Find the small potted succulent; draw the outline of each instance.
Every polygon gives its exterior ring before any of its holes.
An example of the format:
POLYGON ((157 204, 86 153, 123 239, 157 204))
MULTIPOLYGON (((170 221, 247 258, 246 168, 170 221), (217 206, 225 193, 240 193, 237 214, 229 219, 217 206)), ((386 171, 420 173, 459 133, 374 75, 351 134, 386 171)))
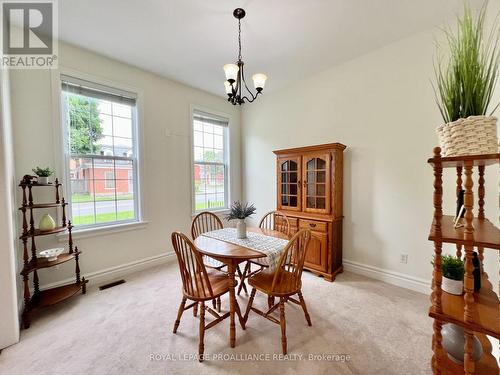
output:
POLYGON ((37 183, 40 184, 47 184, 49 183, 48 178, 55 172, 49 168, 51 167, 42 168, 38 167, 35 168, 31 170, 37 175, 37 183))
POLYGON ((239 201, 236 201, 232 203, 229 214, 226 215, 226 218, 228 221, 233 220, 237 220, 237 238, 242 239, 247 238, 246 228, 246 224, 245 219, 251 215, 255 214, 256 209, 253 204, 249 205, 248 203, 243 203, 239 201))
POLYGON ((442 283, 442 290, 448 293, 455 295, 462 295, 463 291, 464 265, 463 261, 460 258, 449 255, 443 255, 442 258, 442 272, 443 276, 442 283))

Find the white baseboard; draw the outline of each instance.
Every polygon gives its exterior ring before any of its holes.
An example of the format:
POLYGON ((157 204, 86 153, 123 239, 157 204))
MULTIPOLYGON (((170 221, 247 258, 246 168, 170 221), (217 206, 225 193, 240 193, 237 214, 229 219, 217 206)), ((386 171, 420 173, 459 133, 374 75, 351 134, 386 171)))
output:
MULTIPOLYGON (((175 253, 172 252, 149 257, 105 269, 84 274, 82 276, 89 280, 89 285, 100 284, 109 281, 115 280, 128 274, 136 272, 175 260, 175 253)), ((39 288, 42 290, 60 286, 74 282, 74 278, 75 277, 44 285, 39 288)))
POLYGON ((343 265, 345 270, 381 281, 428 295, 431 293, 431 285, 430 281, 423 279, 380 268, 349 260, 343 259, 343 265))

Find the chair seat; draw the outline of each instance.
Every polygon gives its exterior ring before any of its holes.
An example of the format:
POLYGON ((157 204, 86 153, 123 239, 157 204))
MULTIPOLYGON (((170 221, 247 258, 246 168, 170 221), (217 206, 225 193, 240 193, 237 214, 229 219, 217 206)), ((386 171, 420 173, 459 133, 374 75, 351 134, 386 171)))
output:
POLYGON ((225 264, 221 262, 214 258, 207 256, 203 256, 203 262, 207 267, 219 269, 225 266, 225 264))
POLYGON ((228 292, 231 281, 225 273, 216 270, 210 269, 206 271, 212 288, 213 295, 211 296, 208 286, 206 282, 202 282, 201 274, 196 274, 196 282, 198 286, 198 291, 199 291, 197 295, 191 295, 184 291, 184 294, 189 298, 199 300, 209 300, 217 297, 227 292, 228 292))
POLYGON ((300 289, 300 284, 298 288, 297 288, 292 281, 293 279, 293 274, 287 271, 283 271, 280 275, 281 277, 277 281, 275 286, 275 290, 271 291, 273 281, 275 274, 274 272, 267 272, 263 271, 249 278, 249 284, 253 287, 259 290, 264 293, 271 295, 283 296, 284 295, 291 295, 297 293, 300 289))

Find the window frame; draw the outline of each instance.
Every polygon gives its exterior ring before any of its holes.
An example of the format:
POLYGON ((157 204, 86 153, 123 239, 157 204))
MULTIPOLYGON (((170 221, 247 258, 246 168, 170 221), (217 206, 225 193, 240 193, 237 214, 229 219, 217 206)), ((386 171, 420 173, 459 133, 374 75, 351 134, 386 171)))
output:
POLYGON ((121 231, 121 227, 133 229, 139 224, 145 224, 143 206, 143 198, 141 192, 142 177, 141 138, 140 124, 142 119, 142 103, 140 90, 125 86, 119 83, 104 80, 101 78, 72 70, 62 68, 59 73, 52 73, 53 95, 56 99, 53 110, 59 121, 59 133, 55 133, 55 138, 61 146, 62 155, 57 164, 63 175, 63 191, 67 204, 67 217, 72 219, 71 182, 69 163, 72 157, 78 157, 96 159, 110 159, 114 160, 131 159, 118 156, 94 155, 72 155, 70 149, 69 130, 66 117, 67 113, 62 86, 64 80, 85 81, 90 88, 94 88, 98 90, 109 89, 104 91, 115 95, 124 94, 133 94, 135 98, 135 104, 132 108, 132 141, 133 155, 132 162, 135 175, 133 181, 135 218, 83 225, 75 225, 73 231, 76 235, 79 231, 86 233, 93 231, 121 231))
POLYGON ((201 212, 207 211, 215 213, 221 213, 229 211, 232 193, 231 192, 231 161, 230 136, 231 116, 227 114, 218 111, 197 106, 191 106, 190 115, 190 150, 191 172, 191 213, 193 217, 201 212), (199 162, 195 161, 194 152, 194 117, 196 113, 204 114, 225 120, 227 124, 224 128, 223 135, 224 157, 224 163, 214 162, 199 162), (196 202, 195 179, 195 164, 210 165, 224 165, 224 194, 225 206, 211 209, 196 210, 196 202))

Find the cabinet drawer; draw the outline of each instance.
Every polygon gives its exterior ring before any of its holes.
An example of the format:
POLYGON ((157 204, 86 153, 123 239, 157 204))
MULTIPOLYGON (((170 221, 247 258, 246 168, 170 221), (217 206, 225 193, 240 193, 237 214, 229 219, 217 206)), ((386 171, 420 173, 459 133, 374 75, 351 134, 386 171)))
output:
POLYGON ((309 229, 315 231, 323 232, 327 232, 327 223, 325 222, 312 220, 300 219, 299 222, 299 228, 302 229, 309 229))
POLYGON ((288 217, 289 222, 291 227, 298 228, 298 219, 296 218, 288 217))

